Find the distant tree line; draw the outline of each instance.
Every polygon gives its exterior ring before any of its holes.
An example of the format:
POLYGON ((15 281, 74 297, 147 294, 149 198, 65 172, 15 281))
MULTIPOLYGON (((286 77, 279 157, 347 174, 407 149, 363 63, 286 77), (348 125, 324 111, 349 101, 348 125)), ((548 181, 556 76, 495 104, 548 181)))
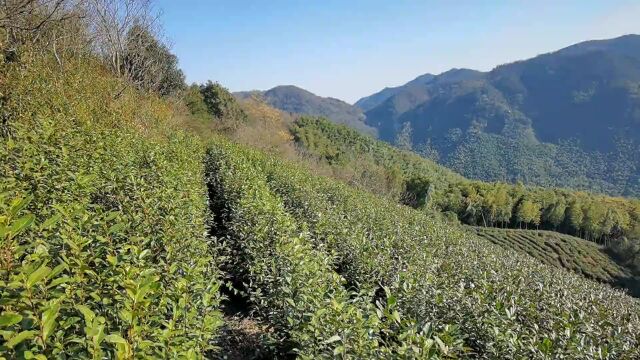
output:
POLYGON ((408 179, 405 184, 407 193, 411 194, 410 198, 415 200, 409 204, 418 207, 432 207, 445 212, 453 212, 463 223, 481 226, 552 230, 584 238, 593 241, 605 243, 624 235, 636 236, 640 235, 640 201, 567 190, 530 187, 519 184, 513 185, 499 182, 491 183, 475 181, 465 181, 447 184, 439 190, 428 177, 416 175, 408 179))

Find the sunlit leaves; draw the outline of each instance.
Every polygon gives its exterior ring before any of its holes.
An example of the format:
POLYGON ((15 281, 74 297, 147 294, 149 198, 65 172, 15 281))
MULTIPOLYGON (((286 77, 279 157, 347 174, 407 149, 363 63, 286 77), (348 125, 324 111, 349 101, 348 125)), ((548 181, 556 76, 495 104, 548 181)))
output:
MULTIPOLYGON (((555 358, 634 357, 638 355, 639 304, 633 299, 604 285, 591 282, 577 275, 547 267, 528 257, 502 249, 428 215, 326 179, 312 176, 300 168, 267 158, 259 153, 232 147, 229 168, 222 173, 229 177, 229 189, 244 189, 266 178, 269 193, 277 195, 294 222, 309 232, 308 237, 315 248, 333 256, 333 266, 351 285, 375 290, 381 284, 387 287, 386 302, 379 301, 376 313, 381 329, 389 335, 423 344, 424 353, 434 350, 437 355, 466 353, 470 356, 529 358, 555 358), (412 321, 415 334, 423 340, 412 338, 410 331, 399 332, 399 325, 408 330, 412 321), (231 177, 240 168, 256 175, 231 177), (420 328, 427 332, 436 331, 427 337, 421 337, 420 328)), ((248 208, 265 203, 250 197, 233 211, 244 215, 248 208)), ((332 332, 318 340, 323 342, 337 335, 343 340, 334 342, 337 353, 342 355, 345 341, 340 332, 332 332)), ((411 346, 402 346, 393 351, 413 351, 411 346)), ((289 316, 289 326, 295 326, 295 317, 289 316)), ((242 234, 250 234, 249 227, 242 234)))
POLYGON ((205 150, 199 141, 167 125, 170 106, 160 99, 126 89, 117 100, 109 96, 121 90, 121 84, 103 72, 92 59, 73 59, 66 64, 64 73, 53 71, 48 59, 24 57, 31 65, 3 68, 2 93, 9 96, 6 111, 10 114, 11 138, 0 137, 0 265, 0 354, 8 358, 132 358, 135 348, 138 358, 169 358, 181 355, 199 356, 215 349, 215 339, 221 324, 218 259, 216 249, 206 235, 207 208, 202 158, 205 150))

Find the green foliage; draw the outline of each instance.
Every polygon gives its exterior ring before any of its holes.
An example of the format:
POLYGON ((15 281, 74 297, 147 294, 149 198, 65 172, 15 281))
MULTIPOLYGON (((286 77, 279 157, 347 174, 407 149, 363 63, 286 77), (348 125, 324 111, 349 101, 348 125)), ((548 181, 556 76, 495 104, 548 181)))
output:
POLYGON ((168 120, 171 114, 166 103, 154 97, 126 90, 116 100, 111 97, 123 84, 110 76, 90 58, 69 59, 62 74, 50 59, 32 58, 25 53, 21 64, 2 64, 4 108, 7 114, 8 135, 0 139, 0 259, 0 351, 7 358, 198 358, 215 349, 215 337, 221 323, 217 245, 206 237, 206 192, 202 164, 204 149, 198 141, 172 127, 168 120))
POLYGON ((165 96, 174 95, 185 88, 185 78, 183 72, 178 66, 178 60, 176 56, 170 52, 169 48, 158 40, 148 29, 139 25, 134 25, 128 31, 125 42, 126 52, 124 53, 123 66, 123 72, 129 80, 143 89, 154 91, 159 94, 165 96))
POLYGON ((520 203, 515 214, 518 223, 530 224, 539 225, 540 221, 540 209, 538 205, 532 201, 528 199, 523 199, 520 203))
POLYGON ((200 118, 204 118, 210 116, 207 106, 208 105, 204 102, 204 98, 200 90, 200 86, 196 84, 193 84, 187 88, 183 94, 183 100, 188 109, 190 113, 196 117, 200 118))
POLYGON ((218 219, 218 231, 225 234, 235 252, 232 268, 242 280, 259 315, 275 329, 274 339, 285 348, 281 351, 292 350, 302 358, 433 358, 439 355, 454 354, 461 350, 453 327, 438 331, 426 325, 420 326, 412 320, 402 316, 390 291, 386 290, 386 302, 380 299, 374 303, 367 291, 358 293, 345 290, 344 279, 333 270, 334 255, 317 246, 317 241, 299 225, 294 217, 286 211, 281 200, 268 186, 266 174, 261 170, 266 158, 262 155, 219 140, 211 146, 208 153, 207 170, 214 209, 218 219))
POLYGON ((589 281, 580 276, 546 266, 528 256, 500 248, 431 217, 426 213, 402 206, 324 178, 312 176, 300 169, 271 159, 264 158, 254 166, 265 170, 269 187, 280 196, 287 210, 297 221, 306 225, 317 248, 335 254, 334 267, 350 285, 363 289, 375 289, 381 285, 390 289, 401 312, 421 323, 428 323, 438 331, 454 326, 462 337, 467 355, 491 358, 633 358, 638 356, 639 305, 636 300, 607 286, 589 281))
POLYGON ((633 238, 624 238, 612 244, 611 250, 615 256, 621 260, 623 264, 634 271, 636 274, 640 274, 640 238, 635 237, 633 238))
POLYGON ((241 104, 223 87, 220 84, 209 81, 205 84, 199 85, 195 83, 187 87, 181 94, 181 105, 183 105, 181 118, 182 122, 182 126, 189 129, 203 139, 207 139, 214 134, 222 134, 233 137, 237 135, 241 130, 249 128, 252 124, 249 117, 245 111, 245 107, 241 104))
POLYGON ((532 227, 556 231, 611 245, 622 235, 632 232, 640 222, 640 200, 616 198, 596 194, 551 188, 529 187, 498 182, 492 183, 468 180, 428 160, 409 152, 398 150, 384 143, 362 135, 353 130, 334 125, 325 120, 314 118, 302 118, 295 123, 292 129, 296 142, 309 152, 324 159, 329 163, 336 166, 352 167, 363 158, 369 163, 384 167, 387 171, 400 170, 398 186, 403 188, 388 192, 393 193, 405 192, 400 200, 409 205, 422 208, 426 207, 427 194, 430 192, 428 208, 456 214, 459 220, 470 225, 496 226, 513 228, 532 227))
POLYGON ((231 93, 217 82, 215 83, 208 81, 207 83, 200 86, 200 90, 205 105, 212 116, 219 120, 223 120, 229 124, 229 126, 235 128, 238 124, 247 120, 247 116, 237 102, 231 93))
POLYGON ((619 285, 619 280, 630 276, 627 270, 611 259, 603 250, 601 246, 585 240, 566 235, 548 231, 503 229, 479 227, 467 227, 479 236, 507 249, 512 249, 529 255, 548 265, 569 270, 583 275, 588 278, 615 286, 619 285))
POLYGON ((442 164, 471 179, 490 181, 524 182, 525 184, 549 187, 560 187, 604 193, 609 195, 638 196, 640 192, 637 173, 638 159, 634 156, 639 150, 637 142, 622 138, 617 139, 614 144, 615 150, 608 152, 602 152, 585 150, 577 141, 562 141, 558 144, 523 141, 519 138, 485 133, 467 133, 455 143, 444 141, 435 141, 442 164))
POLYGON ((387 144, 361 134, 354 130, 345 126, 336 125, 322 118, 308 117, 303 117, 296 120, 291 129, 295 142, 307 152, 327 162, 335 168, 350 169, 361 167, 369 169, 377 169, 385 175, 378 178, 365 173, 362 177, 373 178, 359 187, 365 189, 399 198, 404 191, 404 184, 409 174, 423 174, 428 181, 438 187, 463 179, 461 176, 433 162, 413 153, 399 150, 387 144))

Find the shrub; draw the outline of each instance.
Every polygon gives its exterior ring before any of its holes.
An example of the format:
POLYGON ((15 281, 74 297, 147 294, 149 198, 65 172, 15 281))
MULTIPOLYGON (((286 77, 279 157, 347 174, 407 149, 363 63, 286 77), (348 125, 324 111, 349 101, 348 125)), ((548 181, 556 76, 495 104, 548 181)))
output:
POLYGON ((218 217, 218 231, 225 233, 235 252, 233 267, 237 275, 246 285, 246 289, 260 316, 274 328, 278 343, 290 342, 289 348, 303 358, 369 358, 428 357, 453 354, 460 350, 454 329, 449 328, 437 333, 427 323, 420 326, 410 319, 404 319, 396 308, 395 297, 388 292, 386 301, 380 301, 374 306, 370 296, 349 292, 343 286, 345 281, 331 269, 333 258, 321 248, 314 248, 312 239, 285 210, 280 199, 269 190, 264 174, 251 160, 257 154, 234 145, 218 143, 211 146, 208 153, 207 170, 213 203, 218 217))
POLYGON ((58 357, 69 358, 197 357, 215 349, 215 338, 221 319, 216 245, 206 237, 207 204, 202 163, 204 152, 202 143, 170 126, 170 107, 160 99, 128 90, 116 98, 111 97, 122 85, 89 58, 68 61, 63 74, 47 59, 24 56, 23 64, 3 64, 7 136, 0 138, 0 247, 2 255, 0 274, 0 333, 5 340, 0 345, 0 352, 9 357, 28 358, 58 357))
POLYGON ((270 188, 282 198, 286 208, 298 222, 306 224, 317 247, 336 254, 334 266, 349 284, 357 284, 363 289, 377 288, 380 283, 395 292, 399 285, 405 291, 398 291, 398 307, 403 313, 421 323, 431 323, 437 330, 452 325, 458 326, 473 356, 493 358, 633 358, 637 357, 640 340, 638 333, 640 304, 623 293, 566 271, 548 267, 524 255, 500 248, 419 211, 392 203, 368 193, 355 190, 327 179, 311 176, 301 169, 273 160, 263 158, 255 163, 265 170, 270 188))

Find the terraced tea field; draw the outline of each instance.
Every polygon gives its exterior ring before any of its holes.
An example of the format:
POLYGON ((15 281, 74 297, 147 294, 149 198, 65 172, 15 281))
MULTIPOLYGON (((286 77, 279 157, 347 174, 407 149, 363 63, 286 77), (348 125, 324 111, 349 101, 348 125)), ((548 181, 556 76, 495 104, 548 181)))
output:
POLYGON ((505 229, 466 226, 466 228, 474 232, 481 237, 505 248, 510 248, 527 254, 547 264, 570 270, 597 281, 614 284, 623 278, 628 278, 630 275, 627 270, 616 263, 605 253, 603 248, 595 243, 572 236, 549 231, 505 229))

